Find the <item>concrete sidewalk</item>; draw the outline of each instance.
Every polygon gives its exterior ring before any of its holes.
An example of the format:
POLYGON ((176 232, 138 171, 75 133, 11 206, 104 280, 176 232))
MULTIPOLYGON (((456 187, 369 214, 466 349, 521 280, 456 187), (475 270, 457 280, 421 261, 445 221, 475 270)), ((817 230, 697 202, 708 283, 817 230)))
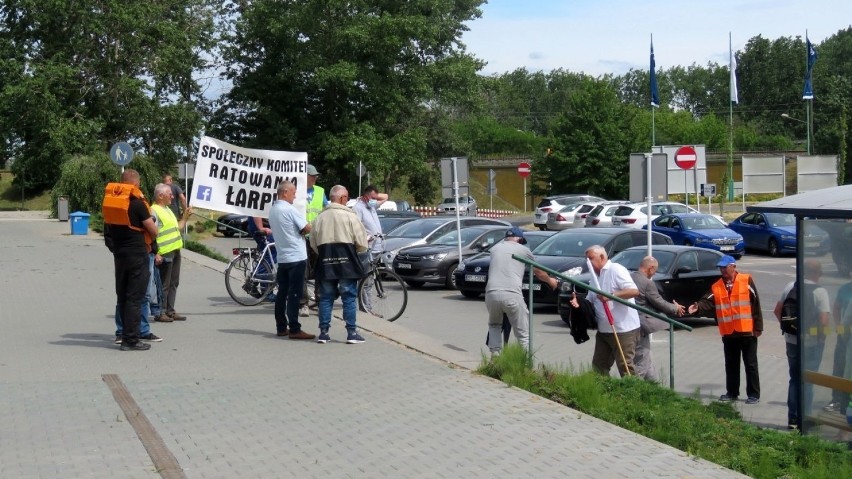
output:
MULTIPOLYGON (((449 364, 477 363, 472 357, 438 358, 417 351, 440 351, 430 339, 394 324, 359 317, 362 327, 380 334, 365 334, 366 344, 345 345, 343 323, 333 323, 331 343, 299 342, 275 337, 271 310, 265 307, 245 308, 232 302, 225 291, 221 265, 187 252, 176 306, 189 320, 182 323, 152 323, 153 332, 166 339, 147 352, 120 352, 113 342, 114 281, 112 259, 100 235, 71 236, 67 222, 13 218, 0 221, 5 251, 0 291, 0 320, 4 333, 0 347, 0 477, 33 478, 76 477, 156 477, 157 471, 145 446, 151 446, 151 435, 139 437, 102 376, 114 373, 139 407, 139 418, 145 417, 179 467, 159 472, 162 477, 220 478, 339 477, 492 477, 503 476, 560 477, 743 477, 736 473, 557 404, 449 364)), ((316 330, 316 317, 304 318, 307 331, 316 330)))

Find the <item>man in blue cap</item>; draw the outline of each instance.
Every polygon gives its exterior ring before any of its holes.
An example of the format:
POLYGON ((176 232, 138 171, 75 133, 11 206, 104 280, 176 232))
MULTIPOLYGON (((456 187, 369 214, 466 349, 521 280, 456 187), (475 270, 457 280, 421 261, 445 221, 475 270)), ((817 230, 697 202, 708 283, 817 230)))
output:
MULTIPOLYGON (((503 324, 503 314, 507 316, 518 341, 525 349, 529 350, 529 312, 523 298, 522 285, 526 265, 511 256, 515 255, 535 260, 526 243, 523 230, 517 227, 513 227, 506 232, 505 240, 494 245, 490 250, 491 260, 485 292, 485 302, 488 312, 488 346, 493 356, 499 354, 503 346, 503 341, 501 332, 503 324)), ((557 280, 538 268, 534 268, 534 273, 537 278, 554 290, 559 286, 557 280)))
POLYGON ((763 321, 758 292, 750 275, 737 272, 735 258, 726 254, 717 263, 722 277, 712 285, 708 293, 687 309, 690 314, 699 313, 704 316, 715 318, 722 337, 725 359, 726 393, 720 396, 719 401, 735 401, 739 398, 740 378, 740 356, 745 364, 747 404, 759 404, 760 392, 757 353, 757 339, 763 332, 763 321))

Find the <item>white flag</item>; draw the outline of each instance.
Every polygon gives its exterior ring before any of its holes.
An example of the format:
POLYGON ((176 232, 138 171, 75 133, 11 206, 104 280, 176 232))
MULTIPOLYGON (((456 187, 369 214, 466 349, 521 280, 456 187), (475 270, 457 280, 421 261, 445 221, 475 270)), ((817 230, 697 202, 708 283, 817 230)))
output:
POLYGON ((738 94, 736 76, 736 69, 737 65, 735 56, 732 50, 729 50, 730 54, 730 62, 729 66, 730 70, 730 101, 738 104, 738 94))

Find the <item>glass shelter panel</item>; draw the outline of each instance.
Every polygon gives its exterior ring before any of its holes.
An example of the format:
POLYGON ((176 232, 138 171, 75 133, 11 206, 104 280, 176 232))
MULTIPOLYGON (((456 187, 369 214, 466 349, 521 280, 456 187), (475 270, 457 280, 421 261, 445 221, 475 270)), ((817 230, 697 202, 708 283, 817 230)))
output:
MULTIPOLYGON (((852 405, 849 400, 852 389, 852 345, 849 340, 852 333, 852 280, 849 275, 852 258, 852 219, 804 219, 801 224, 802 231, 798 239, 802 269, 798 276, 804 280, 804 287, 799 289, 800 326, 797 343, 802 371, 800 388, 803 432, 833 439, 847 435, 852 431, 852 405), (814 239, 826 237, 826 242, 814 239)), ((788 345, 788 356, 795 354, 788 345)))

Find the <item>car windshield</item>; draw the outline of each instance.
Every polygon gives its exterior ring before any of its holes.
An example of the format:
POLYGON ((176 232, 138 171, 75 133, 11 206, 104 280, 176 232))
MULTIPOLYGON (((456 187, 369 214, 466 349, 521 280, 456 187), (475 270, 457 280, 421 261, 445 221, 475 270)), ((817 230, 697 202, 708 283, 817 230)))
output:
POLYGON ((561 213, 571 212, 579 208, 582 204, 578 203, 573 203, 575 204, 570 204, 563 207, 558 211, 561 213))
POLYGON ((610 236, 609 234, 593 232, 576 232, 572 231, 571 234, 556 234, 540 244, 532 253, 537 256, 554 256, 581 257, 585 256, 585 250, 591 246, 604 243, 610 236))
POLYGON ((382 230, 386 235, 392 232, 396 228, 402 224, 409 222, 414 220, 409 218, 397 217, 392 217, 388 218, 381 218, 379 219, 382 230))
POLYGON ((680 217, 686 230, 713 229, 721 229, 727 227, 717 219, 715 217, 707 215, 708 216, 690 216, 680 217))
POLYGON ((543 235, 532 235, 526 234, 525 238, 527 242, 527 246, 531 251, 536 249, 543 241, 549 238, 549 236, 543 235))
MULTIPOLYGON (((463 228, 461 231, 461 241, 462 245, 468 245, 482 234, 484 230, 481 228, 463 228)), ((438 245, 454 245, 458 244, 458 231, 454 230, 441 236, 430 242, 431 244, 438 245)))
MULTIPOLYGON (((643 258, 647 256, 647 249, 626 250, 616 254, 611 260, 616 263, 620 264, 629 270, 634 271, 638 271, 639 266, 643 258)), ((653 256, 658 260, 658 271, 663 273, 668 271, 675 257, 674 252, 655 250, 653 256)))
POLYGON ((439 219, 424 219, 412 221, 401 225, 393 230, 388 236, 389 237, 415 238, 420 239, 425 237, 447 221, 444 219, 439 219))
MULTIPOLYGON (((442 200, 442 204, 455 204, 455 198, 450 197, 452 198, 445 198, 442 200)), ((468 197, 459 197, 459 204, 464 204, 462 203, 470 202, 469 201, 468 197)))
POLYGON ((770 226, 774 227, 785 226, 795 226, 795 216, 791 214, 767 213, 766 216, 769 222, 770 226))

